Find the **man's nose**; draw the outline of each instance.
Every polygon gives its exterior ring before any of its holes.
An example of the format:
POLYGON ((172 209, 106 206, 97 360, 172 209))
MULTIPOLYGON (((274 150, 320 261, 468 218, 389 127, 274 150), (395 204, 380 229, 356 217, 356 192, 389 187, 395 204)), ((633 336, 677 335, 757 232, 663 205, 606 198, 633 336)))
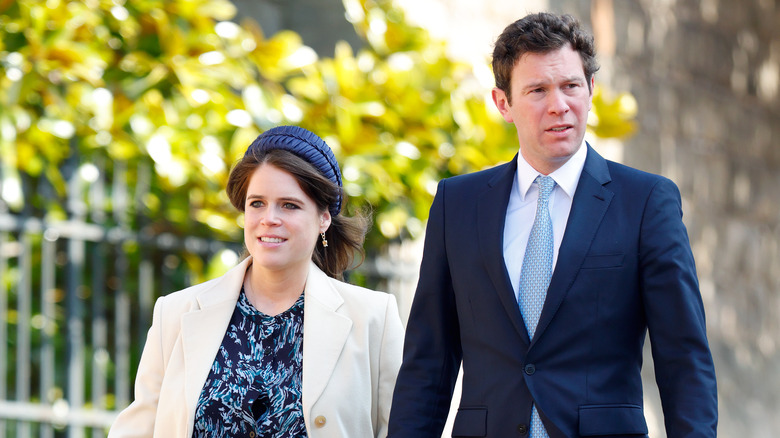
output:
POLYGON ((567 97, 561 90, 556 90, 549 93, 548 98, 548 111, 553 114, 560 114, 565 113, 569 111, 569 106, 567 101, 567 97))

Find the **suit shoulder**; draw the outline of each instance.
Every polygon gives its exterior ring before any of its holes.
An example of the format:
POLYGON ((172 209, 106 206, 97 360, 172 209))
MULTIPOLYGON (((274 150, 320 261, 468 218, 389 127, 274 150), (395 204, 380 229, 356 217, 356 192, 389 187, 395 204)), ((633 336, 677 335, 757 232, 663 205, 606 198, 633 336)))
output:
POLYGON ((472 184, 477 181, 484 181, 492 179, 496 175, 507 169, 505 168, 513 163, 511 162, 505 162, 488 168, 464 174, 453 176, 445 179, 448 183, 465 184, 472 184))
POLYGON ((680 200, 681 194, 679 188, 672 180, 664 176, 644 171, 619 163, 607 161, 607 164, 611 179, 614 184, 609 184, 605 186, 611 190, 624 193, 629 195, 634 199, 647 198, 664 199, 668 198, 680 200))
POLYGON ((459 196, 470 193, 476 190, 482 190, 507 172, 515 172, 516 166, 516 160, 497 165, 496 166, 469 173, 454 176, 446 178, 440 181, 439 188, 446 187, 445 190, 450 193, 455 193, 459 196))
POLYGON ((652 185, 662 182, 668 182, 674 184, 670 179, 661 175, 645 171, 623 164, 607 160, 607 164, 610 174, 613 178, 629 180, 652 185))

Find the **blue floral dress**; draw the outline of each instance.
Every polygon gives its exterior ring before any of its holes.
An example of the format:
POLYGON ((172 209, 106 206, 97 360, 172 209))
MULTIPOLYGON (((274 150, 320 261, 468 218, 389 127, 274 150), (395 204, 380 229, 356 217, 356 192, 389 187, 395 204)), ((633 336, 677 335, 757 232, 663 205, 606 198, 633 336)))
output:
POLYGON ((242 288, 235 310, 209 375, 202 390, 196 410, 193 437, 301 438, 306 436, 301 400, 303 329, 304 298, 302 294, 291 308, 275 316, 267 316, 253 307, 242 288))

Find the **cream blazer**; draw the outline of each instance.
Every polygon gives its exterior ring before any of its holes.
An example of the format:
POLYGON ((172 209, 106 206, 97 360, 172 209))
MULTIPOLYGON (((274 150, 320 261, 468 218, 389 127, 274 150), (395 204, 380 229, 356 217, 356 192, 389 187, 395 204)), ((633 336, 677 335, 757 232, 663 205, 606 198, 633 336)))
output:
MULTIPOLYGON (((306 429, 310 438, 348 438, 385 437, 393 390, 402 355, 403 329, 393 295, 369 290, 332 279, 311 263, 304 292, 302 406, 306 429)), ((188 438, 192 436, 196 405, 234 311, 246 271, 252 259, 248 258, 223 276, 158 299, 154 308, 153 319, 139 365, 135 387, 135 400, 119 414, 109 433, 109 438, 135 437, 188 438)))

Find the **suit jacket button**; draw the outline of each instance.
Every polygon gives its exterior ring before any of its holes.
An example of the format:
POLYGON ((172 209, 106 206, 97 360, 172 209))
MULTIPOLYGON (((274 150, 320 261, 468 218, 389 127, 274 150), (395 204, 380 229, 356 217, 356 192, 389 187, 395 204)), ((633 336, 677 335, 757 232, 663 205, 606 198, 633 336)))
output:
POLYGON ((314 421, 315 426, 318 428, 324 427, 326 423, 326 419, 324 416, 320 415, 315 418, 314 421))
POLYGON ((525 373, 530 376, 531 374, 532 376, 535 372, 535 366, 532 364, 527 364, 524 368, 525 373))
POLYGON ((524 424, 520 424, 517 428, 518 432, 522 435, 524 435, 528 433, 528 426, 524 424))

